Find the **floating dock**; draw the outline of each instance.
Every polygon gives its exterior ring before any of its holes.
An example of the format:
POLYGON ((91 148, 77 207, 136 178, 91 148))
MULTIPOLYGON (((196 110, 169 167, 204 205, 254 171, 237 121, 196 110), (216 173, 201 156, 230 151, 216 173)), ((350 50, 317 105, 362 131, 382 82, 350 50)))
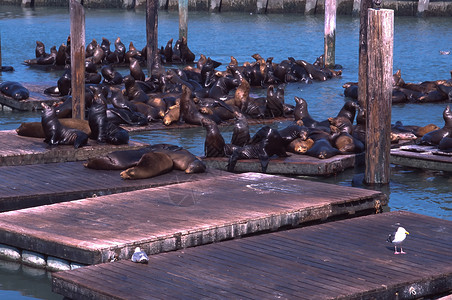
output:
MULTIPOLYGON (((272 157, 269 162, 267 170, 267 173, 271 174, 292 175, 321 176, 331 176, 353 167, 364 164, 364 154, 337 155, 327 159, 320 159, 306 155, 292 154, 288 157, 272 157)), ((259 159, 243 159, 238 161, 233 172, 261 172, 261 165, 259 159)), ((222 158, 208 157, 210 158, 203 158, 203 160, 209 168, 215 168, 221 170, 227 170, 228 158, 222 158)))
POLYGON ((196 299, 207 298, 236 299, 267 299, 271 298, 292 299, 415 299, 450 292, 452 288, 452 222, 407 212, 391 212, 316 225, 233 240, 151 256, 148 264, 137 264, 127 260, 90 266, 70 271, 53 273, 52 291, 72 299, 196 299), (406 255, 395 255, 393 246, 386 242, 387 235, 397 228, 393 225, 399 222, 410 232, 403 246, 406 255))
POLYGON ((48 105, 52 105, 61 101, 61 97, 54 97, 44 94, 45 88, 54 85, 56 85, 51 83, 44 88, 44 84, 21 83, 24 87, 28 89, 30 94, 28 99, 18 101, 0 92, 0 105, 9 107, 12 109, 23 111, 34 111, 42 109, 41 103, 45 103, 48 105))
POLYGON ((452 172, 452 153, 449 153, 438 150, 438 148, 434 146, 407 145, 395 149, 391 149, 390 158, 390 162, 394 164, 410 167, 424 169, 438 170, 443 171, 452 172))
POLYGON ((95 264, 107 262, 114 258, 124 259, 130 257, 135 247, 139 246, 147 252, 153 254, 206 244, 289 226, 296 226, 307 222, 372 213, 381 209, 381 205, 387 204, 387 196, 381 192, 271 175, 251 173, 229 175, 191 182, 72 201, 2 213, 0 220, 0 241, 6 245, 82 264, 95 264))
POLYGON ((185 172, 176 170, 151 178, 136 180, 123 180, 120 176, 120 170, 95 170, 84 167, 82 162, 68 162, 64 163, 39 164, 20 166, 6 166, 0 167, 0 181, 4 184, 0 185, 0 212, 20 209, 56 203, 117 193, 185 182, 190 182, 224 175, 225 172, 208 168, 205 173, 193 174, 185 174, 185 172))
POLYGON ((131 140, 125 145, 98 144, 95 140, 89 140, 89 145, 74 149, 73 145, 59 145, 55 147, 49 147, 42 138, 35 138, 19 136, 14 129, 6 131, 0 131, 0 140, 3 142, 0 146, 0 166, 7 166, 35 164, 75 161, 80 161, 106 154, 113 151, 122 150, 127 150, 136 149, 144 147, 149 144, 131 140))

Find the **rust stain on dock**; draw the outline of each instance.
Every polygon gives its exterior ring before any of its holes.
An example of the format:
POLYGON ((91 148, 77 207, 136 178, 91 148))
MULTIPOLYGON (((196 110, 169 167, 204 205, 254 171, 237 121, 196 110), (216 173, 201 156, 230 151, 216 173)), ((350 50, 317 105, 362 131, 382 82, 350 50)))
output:
POLYGON ((388 199, 382 192, 341 186, 264 174, 247 173, 230 175, 197 181, 117 194, 7 212, 2 213, 0 221, 0 239, 4 244, 85 264, 95 264, 108 261, 114 256, 127 259, 137 245, 150 253, 158 253, 211 243, 286 226, 296 226, 301 223, 317 220, 323 220, 331 217, 375 212, 375 206, 386 204, 388 199))
POLYGON ((2 144, 0 147, 0 166, 6 166, 21 165, 49 163, 86 160, 93 157, 106 154, 113 151, 121 150, 136 149, 144 147, 149 144, 136 141, 130 140, 128 144, 122 145, 98 144, 96 141, 89 139, 89 145, 75 149, 70 145, 59 145, 55 147, 50 147, 40 138, 35 138, 19 136, 13 129, 6 131, 0 131, 0 140, 2 140, 2 144))
POLYGON ((127 260, 84 267, 75 270, 53 273, 52 291, 70 298, 101 299, 113 298, 118 299, 188 298, 261 299, 277 298, 286 299, 414 299, 452 291, 452 222, 408 212, 391 212, 254 236, 151 256, 149 264, 137 264, 127 260), (405 255, 394 255, 392 246, 385 241, 397 222, 401 223, 410 233, 404 244, 405 255))

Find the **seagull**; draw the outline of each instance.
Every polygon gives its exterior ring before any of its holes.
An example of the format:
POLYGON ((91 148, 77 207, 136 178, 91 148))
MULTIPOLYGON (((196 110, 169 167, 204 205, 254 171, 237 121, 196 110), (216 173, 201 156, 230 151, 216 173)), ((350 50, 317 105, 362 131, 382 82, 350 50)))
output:
POLYGON ((402 227, 398 227, 397 231, 393 233, 388 235, 387 241, 393 244, 394 244, 395 250, 394 254, 406 254, 406 252, 404 252, 401 246, 402 242, 405 240, 406 236, 406 235, 410 234, 402 227), (397 251, 397 246, 401 247, 400 248, 400 252, 397 251))
POLYGON ((451 51, 443 51, 441 50, 439 51, 441 55, 449 55, 451 51))
POLYGON ((140 247, 136 247, 131 259, 133 261, 131 262, 147 264, 149 260, 148 256, 147 255, 144 251, 141 251, 140 247))

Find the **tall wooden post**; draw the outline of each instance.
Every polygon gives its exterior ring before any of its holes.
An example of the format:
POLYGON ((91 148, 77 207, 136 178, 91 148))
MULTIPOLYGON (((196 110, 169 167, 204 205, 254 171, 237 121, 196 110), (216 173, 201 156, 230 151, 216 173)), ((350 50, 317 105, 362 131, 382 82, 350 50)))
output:
POLYGON ((366 101, 367 93, 367 51, 368 53, 367 44, 367 36, 368 14, 368 9, 372 7, 372 0, 361 0, 360 15, 359 45, 359 59, 358 82, 358 102, 361 109, 366 109, 367 105, 367 99, 366 101))
POLYGON ((394 11, 386 9, 368 9, 368 34, 367 38, 368 48, 367 97, 367 113, 366 124, 367 128, 366 139, 366 150, 365 183, 372 184, 388 184, 390 179, 390 148, 391 144, 390 139, 391 120, 393 69, 393 47, 394 11))
POLYGON ((187 38, 187 32, 188 6, 188 0, 179 0, 178 4, 179 14, 179 39, 182 39, 183 37, 187 38))
POLYGON ((2 60, 1 51, 2 53, 1 48, 1 31, 0 34, 0 72, 2 68, 1 69, 2 65, 2 60))
POLYGON ((325 0, 325 13, 324 36, 324 61, 325 67, 333 68, 335 64, 335 42, 336 20, 336 0, 325 0))
POLYGON ((147 40, 146 49, 147 57, 146 55, 147 64, 148 76, 151 76, 153 61, 154 63, 154 58, 157 53, 158 49, 158 10, 159 0, 146 0, 146 36, 147 40))
POLYGON ((429 2, 429 0, 419 0, 418 4, 417 15, 417 16, 421 17, 424 16, 424 11, 427 10, 428 10, 429 2))
POLYGON ((75 0, 70 0, 70 16, 71 60, 71 84, 72 106, 72 118, 80 119, 84 119, 85 111, 85 15, 83 6, 75 0))

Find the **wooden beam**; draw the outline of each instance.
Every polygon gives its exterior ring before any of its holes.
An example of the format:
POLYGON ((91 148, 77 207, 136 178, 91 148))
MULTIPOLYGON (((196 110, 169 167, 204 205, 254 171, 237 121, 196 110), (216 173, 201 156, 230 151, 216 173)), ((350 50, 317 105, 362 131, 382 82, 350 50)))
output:
POLYGON ((417 16, 421 17, 424 16, 425 9, 426 10, 428 10, 429 2, 429 0, 419 0, 418 4, 417 15, 417 16))
POLYGON ((179 16, 179 39, 182 39, 184 36, 187 40, 188 14, 188 0, 179 0, 178 2, 179 16))
POLYGON ((158 10, 159 0, 146 0, 146 32, 147 42, 146 47, 147 57, 146 55, 147 64, 148 76, 151 76, 152 67, 154 60, 155 55, 157 54, 158 48, 158 10))
POLYGON ((335 64, 335 41, 336 19, 336 0, 325 0, 325 13, 324 36, 324 61, 325 67, 334 68, 335 64))
POLYGON ((361 0, 360 15, 359 45, 359 56, 358 87, 358 102, 361 109, 366 109, 367 105, 367 99, 366 101, 367 93, 367 35, 368 13, 368 9, 372 7, 372 0, 361 0))
POLYGON ((390 179, 390 151, 391 143, 390 139, 392 99, 393 47, 394 11, 386 9, 368 9, 368 36, 367 36, 368 48, 367 97, 367 113, 366 124, 367 128, 366 139, 366 154, 365 183, 370 184, 388 184, 390 179))
POLYGON ((71 84, 72 106, 72 118, 80 119, 84 119, 85 103, 85 15, 83 6, 75 0, 70 0, 70 20, 71 22, 70 27, 71 49, 71 84))

